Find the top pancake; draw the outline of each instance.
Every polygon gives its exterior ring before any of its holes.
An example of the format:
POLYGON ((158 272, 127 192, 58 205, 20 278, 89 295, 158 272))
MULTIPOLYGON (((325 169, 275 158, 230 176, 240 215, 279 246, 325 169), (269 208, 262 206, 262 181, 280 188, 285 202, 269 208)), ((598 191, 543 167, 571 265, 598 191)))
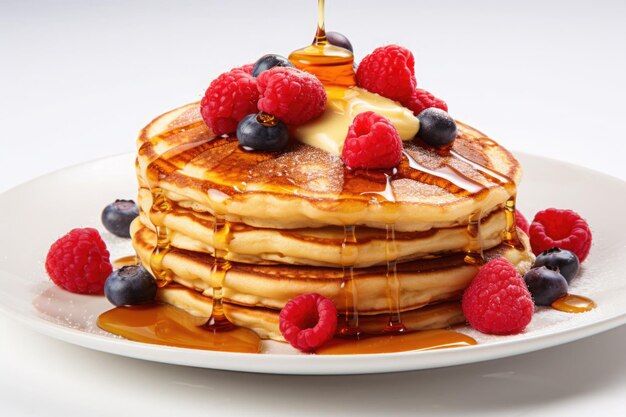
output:
POLYGON ((283 228, 318 227, 329 225, 365 225, 378 229, 392 223, 398 231, 415 231, 466 224, 471 214, 488 213, 514 195, 521 175, 521 166, 508 151, 473 128, 460 123, 457 138, 450 149, 438 152, 428 146, 405 141, 403 160, 396 170, 349 170, 339 157, 293 140, 282 153, 250 152, 241 149, 235 137, 215 137, 202 120, 197 102, 171 111, 157 118, 142 130, 138 142, 137 168, 140 185, 153 189, 160 188, 167 197, 182 206, 223 216, 228 220, 260 227, 283 228))

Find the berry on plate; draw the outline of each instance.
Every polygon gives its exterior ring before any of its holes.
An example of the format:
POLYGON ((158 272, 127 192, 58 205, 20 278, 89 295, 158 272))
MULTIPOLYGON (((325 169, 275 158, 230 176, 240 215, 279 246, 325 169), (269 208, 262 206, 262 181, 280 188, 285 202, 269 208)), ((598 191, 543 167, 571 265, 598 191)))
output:
POLYGON ((523 214, 518 210, 516 208, 515 213, 515 215, 516 227, 520 229, 527 235, 529 234, 529 224, 527 220, 523 214))
POLYGON ((565 278, 556 270, 550 269, 544 266, 532 269, 523 277, 536 305, 545 306, 550 306, 556 300, 566 295, 568 291, 568 284, 565 278))
POLYGON ((578 214, 571 210, 565 210, 550 208, 537 213, 529 229, 530 244, 535 255, 538 255, 544 251, 556 247, 570 251, 577 255, 581 263, 584 262, 588 255, 592 244, 592 233, 586 221, 578 214))
POLYGON ((422 140, 427 144, 434 147, 440 147, 447 146, 455 140, 457 132, 457 127, 453 118, 446 112, 437 108, 428 108, 417 115, 420 122, 420 127, 417 133, 417 137, 422 140))
POLYGON ((115 306, 127 306, 142 305, 152 303, 155 298, 157 290, 156 281, 144 267, 140 265, 125 266, 112 272, 106 280, 104 290, 106 298, 115 306))
POLYGON ((413 112, 416 116, 428 108, 437 108, 447 112, 448 108, 446 102, 436 97, 431 93, 422 89, 416 89, 409 98, 402 100, 402 104, 413 112))
POLYGON ((257 103, 259 96, 256 79, 248 71, 250 66, 243 66, 222 74, 212 81, 201 101, 201 114, 208 127, 217 135, 227 134, 235 132, 239 121, 246 115, 257 112, 257 103))
POLYGON ((130 224, 139 214, 139 210, 137 204, 132 200, 117 199, 116 201, 106 206, 101 215, 101 219, 102 223, 107 230, 117 236, 128 238, 130 237, 130 224))
POLYGON ((326 92, 321 82, 314 76, 298 69, 285 67, 275 67, 261 73, 257 79, 260 96, 258 103, 258 110, 274 116, 289 125, 299 125, 317 117, 324 111, 327 99, 326 92))
POLYGON ((482 333, 499 335, 516 334, 522 332, 526 326, 530 323, 534 309, 534 305, 529 291, 523 279, 514 266, 504 258, 497 258, 483 265, 463 295, 462 302, 463 313, 471 326, 482 333))
POLYGON ((349 128, 342 152, 342 158, 346 166, 353 169, 362 169, 392 168, 397 166, 402 158, 402 142, 397 130, 391 122, 382 115, 369 111, 357 115, 349 128))
POLYGON ((71 292, 85 294, 102 294, 105 282, 112 270, 109 253, 97 230, 92 228, 77 228, 60 238, 52 244, 47 255, 45 266, 47 273, 55 284, 71 292))
POLYGON ((397 45, 390 45, 378 48, 364 58, 359 64, 356 75, 358 86, 367 90, 381 95, 388 98, 402 102, 409 99, 415 90, 416 86, 416 81, 414 73, 414 66, 415 62, 412 52, 405 48, 397 45))
POLYGON ((277 151, 283 149, 288 142, 289 136, 286 125, 274 117, 265 113, 260 113, 256 114, 251 114, 243 118, 239 123, 237 129, 237 137, 242 147, 247 150, 272 151, 277 151))
POLYGON ((279 327, 281 332, 284 337, 291 345, 300 350, 306 352, 311 351, 320 346, 332 338, 335 332, 337 324, 337 310, 332 300, 315 293, 308 293, 296 297, 289 301, 282 309, 279 316, 279 327))
POLYGON ((275 67, 290 67, 294 68, 294 65, 286 58, 280 55, 274 54, 266 54, 260 58, 255 62, 253 67, 251 73, 253 77, 257 77, 263 72, 275 67))
POLYGON ((572 252, 567 250, 563 250, 559 248, 551 248, 538 255, 533 266, 533 268, 544 266, 548 267, 550 269, 557 269, 566 280, 569 283, 578 274, 580 263, 578 257, 572 252))

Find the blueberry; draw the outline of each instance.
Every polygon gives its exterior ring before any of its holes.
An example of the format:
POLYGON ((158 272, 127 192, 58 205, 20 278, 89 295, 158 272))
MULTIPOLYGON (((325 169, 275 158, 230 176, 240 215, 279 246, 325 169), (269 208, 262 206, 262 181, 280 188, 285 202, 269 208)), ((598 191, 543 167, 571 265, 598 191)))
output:
POLYGON ((121 306, 126 305, 130 306, 148 304, 153 302, 155 298, 157 290, 156 281, 144 267, 140 265, 133 265, 131 266, 125 266, 112 272, 106 280, 104 290, 106 298, 115 306, 121 306))
POLYGON ((545 266, 551 269, 558 269, 561 275, 566 279, 568 283, 575 277, 578 272, 580 264, 578 257, 573 252, 554 247, 556 248, 549 249, 543 252, 537 257, 533 267, 545 266))
POLYGON ((338 32, 331 31, 326 33, 327 39, 330 44, 346 49, 353 53, 353 47, 351 43, 348 38, 344 35, 338 32))
POLYGON ((286 146, 289 136, 287 126, 282 122, 270 115, 261 112, 257 114, 251 114, 245 117, 239 122, 236 135, 242 147, 247 150, 272 151, 277 151, 282 149, 286 146))
POLYGON ((436 147, 446 146, 454 141, 457 133, 457 127, 453 118, 446 112, 437 108, 429 108, 422 111, 418 116, 420 123, 420 128, 416 136, 427 144, 436 147))
POLYGON ((253 77, 258 77, 261 73, 274 67, 294 67, 294 65, 286 58, 282 56, 274 54, 267 54, 258 59, 255 63, 253 67, 252 74, 253 77))
POLYGON ((568 291, 568 284, 566 280, 558 271, 543 266, 532 269, 524 276, 524 280, 533 298, 536 305, 547 306, 551 305, 557 299, 566 295, 568 291))
POLYGON ((139 209, 135 202, 131 200, 125 200, 119 199, 105 207, 101 215, 101 221, 106 229, 117 236, 129 238, 130 236, 130 224, 139 214, 139 209))

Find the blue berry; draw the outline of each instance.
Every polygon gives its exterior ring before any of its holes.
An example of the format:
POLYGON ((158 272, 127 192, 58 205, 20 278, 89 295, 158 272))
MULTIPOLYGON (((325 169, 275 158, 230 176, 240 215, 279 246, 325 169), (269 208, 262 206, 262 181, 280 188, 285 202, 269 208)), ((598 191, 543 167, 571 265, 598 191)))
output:
POLYGON ((134 265, 130 266, 125 266, 112 272, 107 279, 105 283, 104 290, 106 298, 115 306, 131 306, 148 304, 153 302, 155 298, 157 290, 156 281, 144 267, 140 265, 134 265))
POLYGON ((236 135, 242 147, 247 150, 270 151, 278 151, 284 148, 288 142, 289 136, 287 126, 273 116, 262 112, 257 114, 251 114, 245 117, 239 122, 236 135))
POLYGON ((326 33, 327 39, 330 44, 346 49, 353 53, 353 47, 351 43, 348 38, 344 35, 338 32, 331 31, 326 33))
POLYGON ((139 214, 139 209, 135 202, 131 200, 123 200, 119 199, 105 207, 101 215, 101 221, 106 229, 117 236, 129 238, 130 236, 130 224, 139 214))
POLYGON ((453 118, 446 112, 438 108, 433 107, 423 110, 418 116, 421 125, 416 136, 427 144, 434 147, 440 147, 448 145, 454 141, 457 133, 457 127, 453 118))
POLYGON ((524 280, 531 294, 536 305, 549 306, 557 299, 566 295, 568 291, 568 284, 566 280, 558 271, 542 266, 537 268, 532 269, 524 276, 524 280))
POLYGON ((545 266, 551 269, 558 269, 561 275, 570 283, 572 279, 576 276, 579 270, 580 263, 577 255, 570 251, 555 247, 547 250, 538 255, 533 267, 545 266))
POLYGON ((282 56, 274 54, 267 54, 258 59, 255 63, 253 67, 252 74, 253 77, 257 77, 263 72, 277 66, 280 67, 294 67, 294 65, 286 58, 282 56))

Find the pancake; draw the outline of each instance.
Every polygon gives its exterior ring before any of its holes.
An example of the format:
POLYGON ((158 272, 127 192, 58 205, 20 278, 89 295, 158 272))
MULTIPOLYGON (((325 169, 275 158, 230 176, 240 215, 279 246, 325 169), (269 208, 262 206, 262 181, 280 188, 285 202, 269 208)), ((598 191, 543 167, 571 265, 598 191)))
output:
POLYGON ((243 151, 234 137, 214 137, 203 122, 199 112, 199 105, 195 103, 178 108, 157 118, 142 130, 138 142, 137 168, 140 185, 146 188, 162 190, 164 196, 183 207, 219 215, 230 221, 258 227, 279 229, 358 225, 384 229, 388 225, 393 225, 397 231, 422 231, 465 224, 471 216, 480 217, 513 198, 521 175, 521 166, 508 151, 478 131, 458 122, 458 135, 452 146, 443 152, 411 142, 405 143, 403 160, 395 170, 347 170, 340 157, 293 140, 281 154, 243 151))
MULTIPOLYGON (((262 338, 285 342, 278 325, 279 321, 279 311, 263 308, 252 308, 224 302, 224 311, 229 321, 236 325, 248 328, 254 331, 262 338)), ((448 302, 434 305, 403 313, 402 317, 403 323, 408 330, 414 331, 445 328, 465 321, 459 302, 448 302)), ((196 325, 202 325, 211 316, 212 308, 212 302, 211 298, 200 293, 178 285, 172 285, 159 289, 157 296, 159 301, 172 305, 198 318, 196 325)), ((360 319, 359 326, 362 331, 369 334, 380 332, 388 322, 388 314, 372 316, 365 316, 360 319)))
MULTIPOLYGON (((223 282, 223 295, 226 302, 251 307, 261 307, 279 310, 291 299, 301 294, 315 292, 332 299, 340 312, 357 305, 359 313, 365 315, 383 314, 389 311, 389 301, 387 296, 389 280, 397 278, 399 287, 397 305, 401 311, 409 311, 434 303, 453 300, 458 300, 477 272, 478 266, 466 262, 464 253, 397 264, 395 273, 385 265, 353 270, 352 277, 357 300, 348 299, 341 283, 350 278, 349 269, 285 265, 257 265, 232 262, 223 282)), ((172 248, 163 255, 161 267, 168 271, 173 281, 185 286, 212 295, 211 278, 215 260, 210 254, 172 248)), ((143 265, 150 270, 150 260, 156 239, 156 234, 136 219, 132 226, 133 245, 143 265)), ((528 270, 533 260, 528 250, 520 250, 504 244, 485 252, 485 259, 501 256, 507 257, 523 274, 528 270)), ((528 248, 527 238, 519 231, 523 243, 528 248)))
MULTIPOLYGON (((259 264, 276 263, 321 266, 342 266, 343 251, 342 247, 345 240, 345 231, 343 227, 329 226, 319 228, 285 229, 256 228, 242 223, 231 223, 227 248, 223 245, 217 249, 227 250, 225 258, 231 261, 259 264)), ((396 261, 402 262, 449 253, 467 251, 471 244, 467 229, 467 224, 418 232, 393 232, 393 250, 397 254, 396 261)), ((163 217, 163 224, 168 228, 171 245, 177 248, 206 253, 214 253, 214 235, 215 217, 208 213, 195 212, 173 204, 172 208, 163 217)), ((357 255, 353 265, 357 268, 386 264, 390 230, 369 228, 362 226, 355 228, 356 242, 352 245, 357 255)), ((483 249, 487 250, 497 246, 502 242, 502 232, 506 226, 504 208, 498 207, 495 211, 483 217, 480 228, 483 249)), ((143 224, 154 230, 148 214, 153 202, 152 195, 149 190, 142 188, 139 192, 140 218, 143 224)))

